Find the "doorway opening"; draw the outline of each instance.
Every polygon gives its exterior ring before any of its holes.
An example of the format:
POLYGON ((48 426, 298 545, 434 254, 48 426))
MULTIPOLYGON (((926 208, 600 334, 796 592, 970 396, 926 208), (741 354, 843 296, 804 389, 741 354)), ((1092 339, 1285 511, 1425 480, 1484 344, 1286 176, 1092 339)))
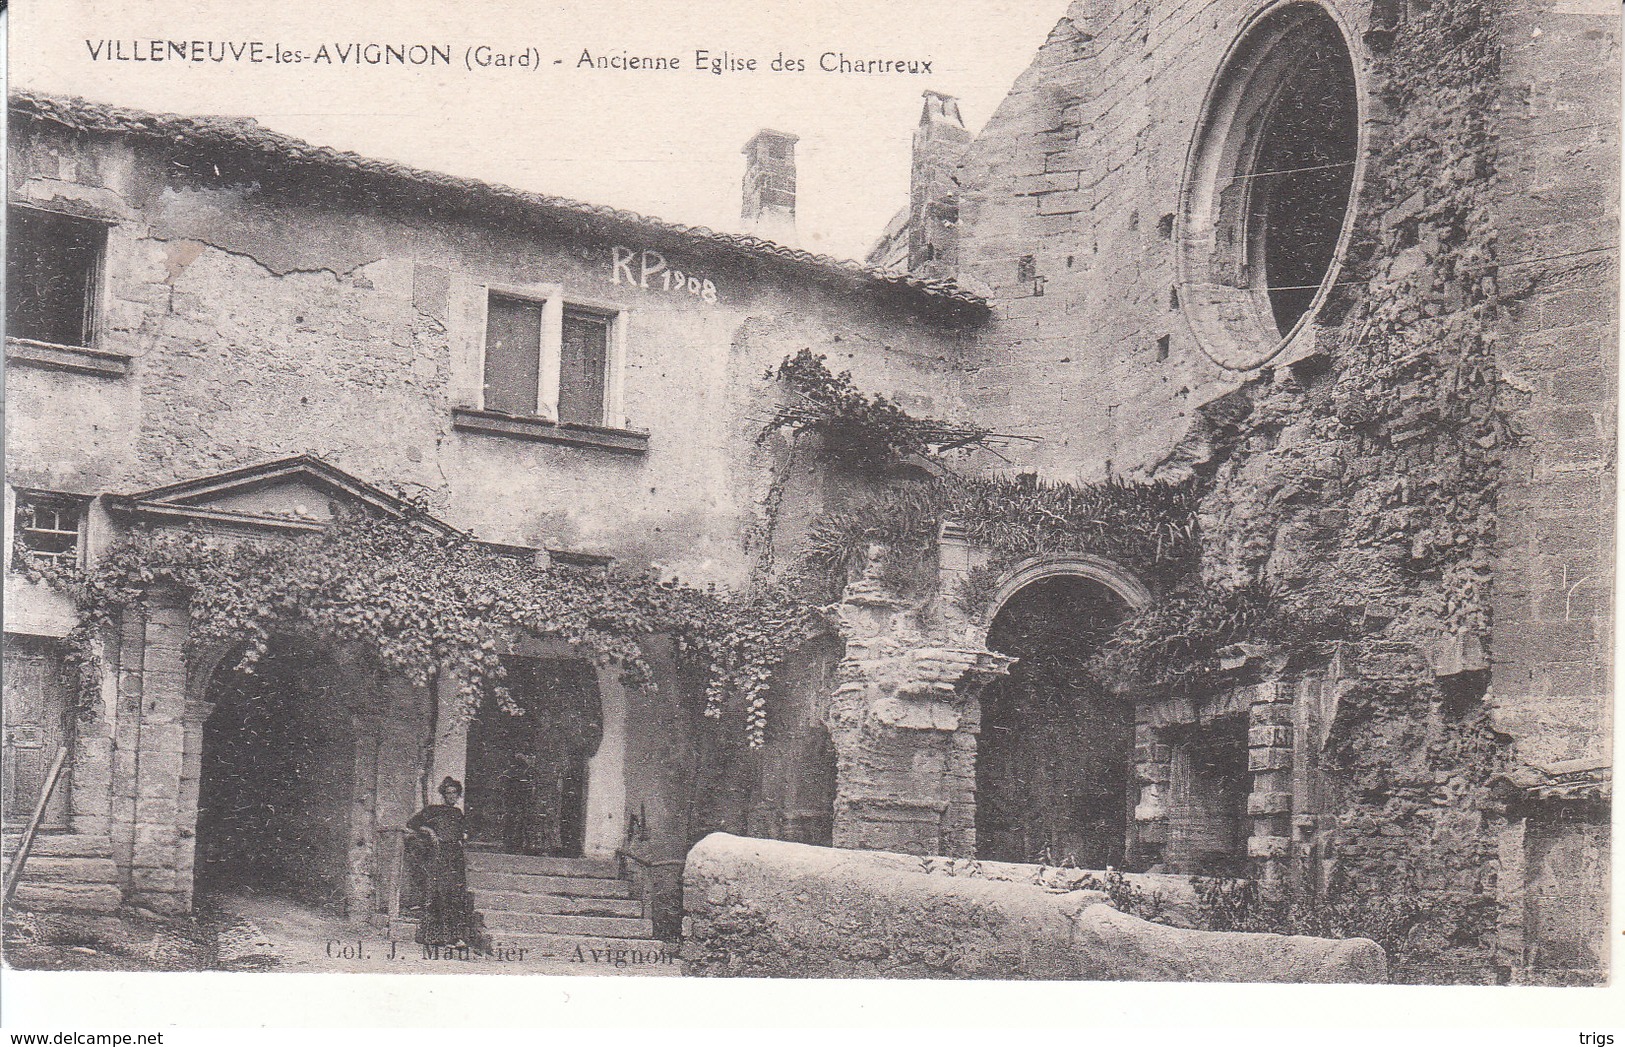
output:
POLYGON ((588 765, 602 738, 602 712, 595 668, 585 660, 512 658, 506 662, 508 687, 517 713, 510 713, 487 701, 469 726, 466 768, 467 822, 470 848, 534 856, 579 857, 583 854, 588 796, 588 765))
POLYGON ((195 883, 199 895, 243 890, 275 894, 315 905, 342 904, 346 898, 355 742, 350 707, 335 687, 338 670, 323 653, 292 641, 276 641, 249 672, 229 657, 210 682, 207 695, 214 708, 204 727, 196 840, 195 883))
POLYGON ((1247 718, 1237 715, 1167 733, 1172 755, 1170 772, 1167 841, 1164 859, 1168 871, 1195 875, 1239 877, 1248 875, 1247 839, 1251 829, 1246 813, 1252 778, 1249 767, 1247 718))
POLYGON ((1061 575, 1037 581, 1019 590, 996 615, 988 633, 989 648, 1019 658, 1009 675, 984 690, 976 770, 976 853, 980 859, 1093 868, 1122 867, 1127 831, 1129 786, 1133 753, 1134 710, 1098 679, 1089 662, 1111 630, 1129 612, 1126 602, 1106 586, 1082 577, 1061 575))

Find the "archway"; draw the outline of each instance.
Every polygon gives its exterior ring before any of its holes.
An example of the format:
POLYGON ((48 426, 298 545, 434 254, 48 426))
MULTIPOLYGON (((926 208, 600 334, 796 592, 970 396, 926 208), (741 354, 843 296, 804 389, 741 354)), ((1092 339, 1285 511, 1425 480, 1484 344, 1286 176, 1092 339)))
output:
POLYGON ((1121 588, 1108 584, 1100 570, 1076 571, 1058 563, 1030 565, 999 592, 986 646, 1017 658, 1009 676, 989 684, 981 695, 982 714, 976 765, 976 856, 985 860, 1070 864, 1091 869, 1123 866, 1133 754, 1134 710, 1099 679, 1089 664, 1108 634, 1146 595, 1137 582, 1121 588))
POLYGON ((514 709, 508 712, 487 701, 469 725, 466 762, 468 826, 470 847, 515 854, 580 858, 586 837, 590 760, 600 747, 605 727, 596 673, 591 662, 575 659, 512 657, 506 660, 508 687, 514 709))
POLYGON ((349 830, 354 774, 355 739, 349 703, 336 689, 338 670, 324 653, 294 641, 278 640, 249 672, 229 656, 213 674, 205 694, 213 709, 205 723, 199 784, 195 871, 197 894, 245 891, 272 893, 310 904, 344 903, 349 867, 349 830))

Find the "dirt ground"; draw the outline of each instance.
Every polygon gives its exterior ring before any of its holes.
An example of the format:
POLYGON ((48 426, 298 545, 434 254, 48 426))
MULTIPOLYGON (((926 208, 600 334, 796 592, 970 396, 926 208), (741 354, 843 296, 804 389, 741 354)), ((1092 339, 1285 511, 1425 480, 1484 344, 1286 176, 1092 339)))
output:
POLYGON ((114 916, 9 912, 5 921, 4 960, 18 969, 105 970, 128 971, 239 970, 322 972, 675 976, 681 973, 681 962, 633 963, 626 957, 583 949, 578 958, 536 958, 509 948, 493 956, 447 950, 426 957, 424 947, 412 941, 391 941, 380 931, 356 927, 339 918, 277 896, 244 893, 206 899, 189 917, 165 917, 143 910, 125 910, 114 916))

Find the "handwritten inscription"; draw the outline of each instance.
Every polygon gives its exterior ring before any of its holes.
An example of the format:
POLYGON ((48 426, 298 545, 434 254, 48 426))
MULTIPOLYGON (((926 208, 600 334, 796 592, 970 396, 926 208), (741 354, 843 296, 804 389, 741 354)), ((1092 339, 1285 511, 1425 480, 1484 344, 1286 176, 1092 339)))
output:
POLYGON ((614 245, 611 250, 611 280, 618 285, 624 283, 644 289, 694 296, 712 305, 718 301, 718 289, 713 280, 703 274, 683 271, 672 267, 660 252, 650 249, 635 250, 621 245, 614 245))

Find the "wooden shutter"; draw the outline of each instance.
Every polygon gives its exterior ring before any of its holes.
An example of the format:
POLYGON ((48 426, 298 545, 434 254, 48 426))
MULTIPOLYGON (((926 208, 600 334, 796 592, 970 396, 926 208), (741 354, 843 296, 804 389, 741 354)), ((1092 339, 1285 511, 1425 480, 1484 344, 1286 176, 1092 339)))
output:
POLYGON ((537 415, 543 303, 491 294, 488 301, 484 372, 484 409, 531 417, 537 415))
POLYGON ((566 309, 563 318, 559 391, 559 421, 603 426, 609 340, 610 316, 581 310, 566 309))

